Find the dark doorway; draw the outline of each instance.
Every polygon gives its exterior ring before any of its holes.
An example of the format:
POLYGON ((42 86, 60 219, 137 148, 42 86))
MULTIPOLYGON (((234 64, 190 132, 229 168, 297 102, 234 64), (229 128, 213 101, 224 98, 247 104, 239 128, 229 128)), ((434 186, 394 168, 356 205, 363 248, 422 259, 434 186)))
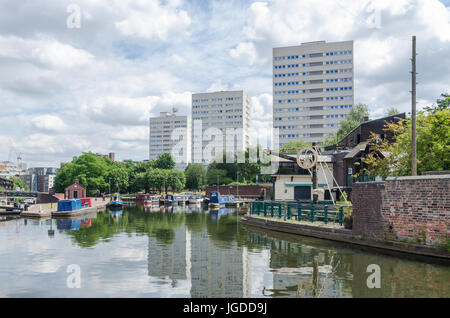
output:
POLYGON ((78 191, 76 190, 74 190, 73 195, 74 199, 77 199, 78 197, 78 191))
POLYGON ((294 191, 294 200, 311 200, 311 187, 309 186, 295 186, 294 191))

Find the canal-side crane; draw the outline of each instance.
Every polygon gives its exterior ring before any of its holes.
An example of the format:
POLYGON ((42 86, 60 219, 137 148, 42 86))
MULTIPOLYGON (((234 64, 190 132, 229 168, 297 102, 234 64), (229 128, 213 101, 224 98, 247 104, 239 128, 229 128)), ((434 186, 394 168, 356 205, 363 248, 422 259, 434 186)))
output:
MULTIPOLYGON (((327 183, 328 189, 331 195, 331 189, 330 184, 326 176, 325 172, 325 168, 319 160, 320 150, 317 146, 315 142, 313 142, 311 147, 295 148, 290 148, 287 150, 298 150, 296 158, 292 157, 288 155, 276 152, 269 150, 265 150, 265 154, 273 155, 290 161, 295 162, 302 168, 309 171, 312 177, 313 189, 313 201, 317 203, 319 193, 323 193, 324 190, 318 188, 317 165, 320 165, 321 168, 327 183)), ((332 173, 329 169, 325 163, 326 170, 327 168, 330 173, 332 178, 336 184, 342 196, 343 194, 342 190, 339 186, 332 173)), ((331 198, 334 204, 334 199, 332 195, 331 198)), ((343 196, 346 202, 345 196, 343 196)))
POLYGON ((277 156, 284 159, 295 162, 302 168, 308 170, 312 174, 313 192, 313 202, 318 202, 318 192, 317 169, 318 155, 316 143, 312 143, 312 147, 308 147, 300 148, 297 154, 296 158, 269 150, 266 150, 266 153, 277 156))

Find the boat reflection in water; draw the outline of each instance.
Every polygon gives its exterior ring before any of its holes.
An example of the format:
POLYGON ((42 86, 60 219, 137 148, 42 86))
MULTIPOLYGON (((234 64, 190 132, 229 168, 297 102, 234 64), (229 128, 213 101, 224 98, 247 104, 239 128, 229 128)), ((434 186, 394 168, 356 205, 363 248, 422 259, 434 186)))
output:
POLYGON ((118 220, 122 215, 123 214, 123 210, 121 209, 111 209, 110 207, 109 211, 109 215, 114 219, 118 220))
POLYGON ((67 219, 57 219, 56 221, 57 229, 61 231, 76 231, 81 229, 79 228, 87 228, 91 227, 92 223, 92 218, 90 217, 85 217, 87 218, 67 219))
POLYGON ((210 215, 210 219, 213 221, 219 221, 220 218, 224 216, 233 215, 236 211, 236 209, 234 208, 220 207, 222 208, 212 209, 211 209, 206 212, 210 215))

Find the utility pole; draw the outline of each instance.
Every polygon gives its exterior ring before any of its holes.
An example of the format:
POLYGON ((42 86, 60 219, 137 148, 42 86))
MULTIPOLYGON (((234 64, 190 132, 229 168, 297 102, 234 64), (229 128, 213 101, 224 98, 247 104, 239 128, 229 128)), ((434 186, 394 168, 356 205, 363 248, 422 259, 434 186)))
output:
MULTIPOLYGON (((316 163, 312 169, 312 174, 313 192, 313 202, 316 203, 318 202, 318 193, 317 195, 316 190, 318 187, 317 168, 317 164, 319 163, 316 163)), ((316 143, 317 142, 313 142, 312 144, 312 148, 315 150, 317 150, 316 143)), ((318 157, 317 160, 318 162, 318 157)))
POLYGON ((412 60, 411 58, 412 64, 412 92, 411 90, 412 96, 412 143, 411 148, 412 176, 417 176, 417 164, 416 141, 416 36, 412 36, 412 60))
POLYGON ((238 193, 239 189, 239 171, 237 171, 237 200, 239 196, 239 191, 238 193))

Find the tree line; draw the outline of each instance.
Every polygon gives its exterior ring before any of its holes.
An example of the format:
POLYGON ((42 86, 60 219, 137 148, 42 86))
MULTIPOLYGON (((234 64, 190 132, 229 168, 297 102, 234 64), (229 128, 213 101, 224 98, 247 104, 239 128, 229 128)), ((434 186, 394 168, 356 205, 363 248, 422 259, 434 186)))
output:
POLYGON ((80 184, 86 187, 88 196, 92 196, 99 195, 103 193, 112 193, 116 192, 127 193, 135 193, 143 191, 148 192, 152 189, 161 192, 170 189, 173 191, 179 191, 185 188, 186 178, 184 172, 175 169, 175 163, 172 157, 169 153, 163 153, 159 155, 157 159, 144 162, 134 163, 132 161, 116 162, 106 157, 100 157, 93 153, 87 152, 78 157, 74 157, 72 161, 68 163, 62 163, 55 178, 55 191, 60 193, 64 192, 65 188, 73 183, 75 179, 78 179, 80 184))

